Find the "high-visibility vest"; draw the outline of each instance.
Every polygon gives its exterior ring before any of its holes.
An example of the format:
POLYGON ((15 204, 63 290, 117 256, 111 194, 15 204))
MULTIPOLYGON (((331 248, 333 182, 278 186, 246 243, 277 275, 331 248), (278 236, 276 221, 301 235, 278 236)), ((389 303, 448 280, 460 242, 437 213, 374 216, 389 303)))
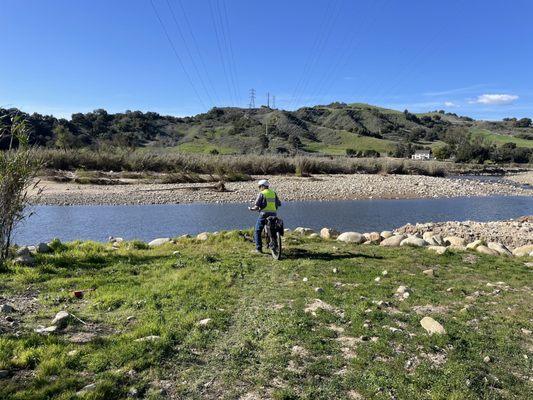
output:
POLYGON ((276 200, 276 193, 272 190, 268 189, 264 189, 266 190, 261 191, 262 195, 265 197, 266 201, 266 207, 262 209, 262 211, 267 212, 275 212, 277 211, 276 200))

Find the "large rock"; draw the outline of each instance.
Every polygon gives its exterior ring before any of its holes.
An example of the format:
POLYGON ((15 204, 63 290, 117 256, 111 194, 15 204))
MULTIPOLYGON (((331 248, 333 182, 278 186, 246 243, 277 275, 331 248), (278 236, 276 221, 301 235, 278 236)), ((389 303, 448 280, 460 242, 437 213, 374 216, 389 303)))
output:
POLYGON ((429 245, 436 246, 441 246, 445 245, 445 244, 444 240, 441 235, 431 233, 431 235, 427 235, 428 232, 424 233, 423 238, 429 245))
POLYGON ((52 321, 52 325, 59 327, 57 328, 62 328, 66 327, 71 320, 72 318, 70 314, 68 312, 64 311, 59 311, 55 316, 53 320, 52 321))
POLYGON ((512 252, 504 245, 500 243, 494 242, 489 242, 487 245, 488 248, 496 251, 501 255, 512 256, 512 252))
POLYGON ((209 237, 209 233, 207 232, 201 232, 203 233, 199 233, 196 237, 196 239, 202 241, 206 241, 209 237))
POLYGON ((420 321, 420 325, 431 335, 436 334, 445 334, 446 332, 443 326, 438 322, 432 318, 426 316, 420 321))
POLYGON ((380 246, 393 247, 399 247, 401 242, 405 239, 406 239, 406 235, 395 235, 381 241, 380 246))
POLYGON ((313 229, 308 228, 304 227, 298 227, 294 229, 294 233, 296 233, 302 235, 309 235, 313 233, 315 233, 313 229))
POLYGON ((476 240, 466 245, 466 249, 473 250, 475 250, 478 246, 483 245, 484 245, 484 241, 479 239, 476 240))
POLYGON ((463 238, 456 236, 449 236, 444 238, 444 242, 452 246, 458 246, 455 248, 461 248, 465 246, 466 244, 465 238, 464 240, 463 238))
POLYGON ((492 255, 495 256, 500 254, 497 251, 490 248, 484 245, 480 245, 476 247, 476 251, 482 254, 492 255))
POLYGON ((28 246, 24 246, 17 249, 16 254, 16 256, 31 256, 31 252, 29 247, 28 246))
POLYGON ((40 243, 35 246, 35 248, 37 253, 47 253, 51 252, 51 249, 47 243, 40 243))
POLYGON ((337 230, 330 228, 325 227, 320 230, 320 237, 324 239, 335 239, 339 236, 340 232, 337 231, 337 230))
POLYGON ((428 244, 424 239, 415 237, 411 236, 413 237, 408 237, 403 240, 400 242, 400 246, 407 246, 420 247, 424 247, 428 245, 428 244))
POLYGON ((533 252, 533 244, 529 244, 527 245, 521 246, 514 249, 512 253, 514 255, 519 257, 531 255, 529 254, 533 252))
POLYGON ((34 257, 30 254, 26 254, 28 255, 21 255, 15 258, 14 260, 14 264, 18 265, 27 266, 33 266, 35 265, 35 261, 34 257))
POLYGON ((148 243, 149 246, 152 247, 158 247, 171 242, 171 238, 157 238, 148 243))
POLYGON ((447 249, 445 246, 439 246, 431 245, 427 247, 427 249, 432 251, 440 255, 442 255, 446 253, 447 249))
POLYGON ((355 243, 360 244, 364 242, 365 240, 364 236, 360 233, 356 232, 344 232, 338 236, 337 240, 342 242, 349 243, 355 243))
POLYGON ((380 233, 376 232, 370 232, 368 236, 368 240, 372 243, 376 243, 376 244, 381 242, 381 237, 380 233))
POLYGON ((380 235, 382 239, 386 239, 392 237, 393 235, 394 234, 390 231, 382 231, 380 234, 380 235))

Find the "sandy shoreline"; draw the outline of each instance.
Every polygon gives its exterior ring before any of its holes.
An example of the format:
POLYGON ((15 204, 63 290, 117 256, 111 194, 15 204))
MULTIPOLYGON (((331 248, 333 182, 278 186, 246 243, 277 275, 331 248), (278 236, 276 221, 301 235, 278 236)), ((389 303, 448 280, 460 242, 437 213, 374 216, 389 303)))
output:
MULTIPOLYGON (((271 185, 279 194, 282 201, 318 201, 372 199, 397 199, 503 195, 524 196, 533 196, 533 190, 521 187, 512 182, 486 182, 470 179, 443 178, 414 175, 380 175, 354 174, 352 175, 317 175, 311 178, 302 178, 291 176, 278 176, 270 177, 271 185)), ((40 197, 35 197, 35 190, 32 194, 32 203, 43 205, 124 205, 202 203, 236 203, 252 201, 257 194, 254 181, 226 183, 227 192, 218 192, 211 183, 191 184, 158 184, 135 183, 124 185, 103 186, 99 185, 84 185, 72 183, 60 183, 44 180, 38 185, 42 190, 40 197)))

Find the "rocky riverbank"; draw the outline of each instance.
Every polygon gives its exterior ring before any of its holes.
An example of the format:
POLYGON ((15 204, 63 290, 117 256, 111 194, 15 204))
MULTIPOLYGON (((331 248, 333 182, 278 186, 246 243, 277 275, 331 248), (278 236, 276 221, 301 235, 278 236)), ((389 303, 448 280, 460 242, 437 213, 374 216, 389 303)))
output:
MULTIPOLYGON (((507 195, 533 195, 532 189, 517 187, 511 182, 485 182, 473 179, 442 178, 416 175, 380 175, 355 174, 351 175, 319 175, 308 178, 289 176, 275 176, 270 178, 272 185, 278 192, 283 201, 312 201, 374 199, 424 198, 474 196, 507 195)), ((43 190, 39 198, 36 191, 32 192, 34 203, 48 205, 112 205, 202 203, 217 203, 248 202, 255 198, 256 192, 255 182, 230 182, 225 184, 225 191, 221 191, 215 184, 150 184, 134 183, 122 185, 106 186, 43 181, 38 185, 43 190)), ((253 176, 255 180, 263 177, 253 176)))

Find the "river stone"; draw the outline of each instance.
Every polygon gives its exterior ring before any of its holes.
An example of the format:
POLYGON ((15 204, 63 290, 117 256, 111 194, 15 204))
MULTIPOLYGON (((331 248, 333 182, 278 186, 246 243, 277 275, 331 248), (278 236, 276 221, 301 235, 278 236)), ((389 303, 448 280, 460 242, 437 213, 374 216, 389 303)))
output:
POLYGON ((392 247, 399 247, 401 242, 407 237, 404 235, 395 235, 390 237, 383 240, 380 244, 381 246, 392 247))
POLYGON ((445 246, 441 246, 431 245, 427 247, 427 249, 433 251, 439 255, 442 255, 446 253, 447 249, 445 246))
POLYGON ((514 249, 512 253, 514 255, 520 257, 529 255, 532 251, 533 253, 533 244, 529 244, 527 245, 521 246, 514 249))
POLYGON ((382 231, 380 234, 380 235, 382 239, 386 239, 392 237, 393 235, 394 234, 390 231, 382 231))
POLYGON ((356 243, 360 244, 364 242, 365 240, 364 236, 361 234, 357 232, 344 232, 338 236, 337 240, 342 242, 349 243, 356 243))
POLYGON ((157 238, 148 243, 149 246, 152 247, 156 247, 161 246, 172 241, 171 240, 170 238, 157 238))
POLYGON ((64 311, 59 311, 55 316, 53 320, 52 321, 52 325, 54 325, 58 327, 59 328, 63 328, 68 325, 69 322, 71 318, 71 316, 68 312, 64 311))
POLYGON ((14 259, 14 263, 17 265, 28 266, 33 266, 35 265, 35 261, 34 257, 30 254, 26 255, 21 255, 14 259))
POLYGON ((420 322, 420 324, 430 335, 437 334, 445 334, 446 332, 443 326, 438 322, 432 318, 425 316, 427 317, 422 318, 420 322))
POLYGON ((494 242, 489 242, 487 245, 488 248, 496 251, 501 255, 512 256, 512 254, 510 250, 504 245, 500 243, 494 242))
POLYGON ((202 241, 206 241, 209 237, 209 233, 207 232, 201 232, 203 233, 199 233, 196 237, 196 239, 202 241))
POLYGON ((315 231, 309 228, 303 227, 298 227, 294 229, 294 233, 296 233, 302 235, 309 235, 315 232, 315 231))
POLYGON ((445 237, 444 240, 445 242, 452 246, 459 246, 463 247, 467 244, 466 243, 465 239, 462 238, 457 236, 447 236, 449 237, 445 237))
POLYGON ((51 252, 51 249, 47 243, 44 243, 42 242, 36 245, 36 252, 39 253, 47 253, 51 252))
POLYGON ((490 248, 484 245, 480 245, 476 247, 476 251, 482 254, 493 255, 499 255, 499 253, 497 251, 490 248))
POLYGON ((12 313, 16 310, 10 305, 6 304, 2 304, 1 306, 0 304, 0 313, 12 313))
POLYGON ((484 241, 479 239, 476 240, 466 245, 466 249, 473 250, 475 250, 478 246, 483 245, 484 245, 484 241))
POLYGON ((340 232, 337 231, 337 230, 330 228, 325 227, 320 230, 320 237, 324 239, 335 239, 339 236, 340 232))
POLYGON ((16 251, 16 255, 19 256, 31 256, 31 252, 29 247, 27 246, 23 246, 16 251))
POLYGON ((381 241, 381 237, 380 233, 376 232, 371 232, 369 235, 368 240, 373 243, 378 243, 381 241))
POLYGON ((80 390, 76 392, 77 397, 78 396, 82 396, 89 392, 96 390, 96 384, 92 383, 94 384, 91 384, 87 385, 80 390))
POLYGON ((407 246, 422 247, 427 246, 428 243, 423 239, 415 237, 408 237, 400 242, 400 246, 407 246))

